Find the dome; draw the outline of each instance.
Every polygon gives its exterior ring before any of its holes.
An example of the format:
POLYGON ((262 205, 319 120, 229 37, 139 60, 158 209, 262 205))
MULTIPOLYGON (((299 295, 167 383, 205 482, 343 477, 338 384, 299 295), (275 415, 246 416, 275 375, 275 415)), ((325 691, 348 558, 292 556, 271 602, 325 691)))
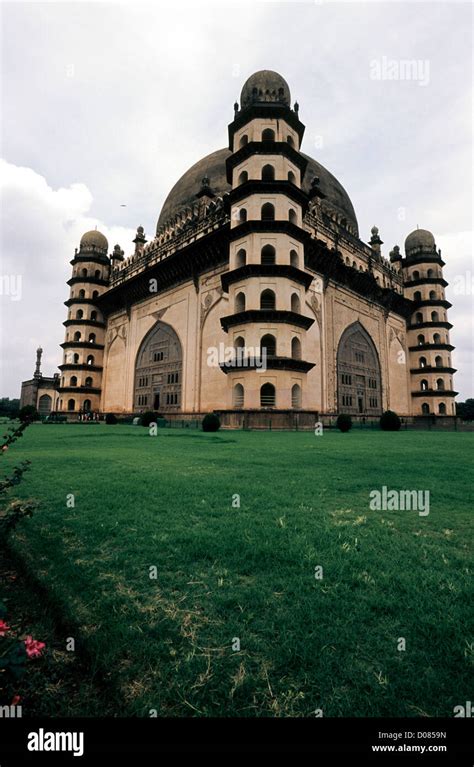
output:
POLYGON ((291 101, 290 89, 283 77, 276 72, 269 70, 261 70, 250 76, 244 84, 241 93, 240 100, 241 108, 244 108, 255 102, 277 102, 285 104, 289 106, 291 101))
POLYGON ((422 229, 416 229, 408 235, 405 241, 405 251, 408 256, 410 252, 420 249, 420 248, 426 251, 431 252, 435 250, 435 240, 433 235, 430 231, 422 229))
POLYGON ((106 238, 102 233, 97 230, 92 230, 85 233, 81 238, 80 243, 80 247, 89 247, 91 246, 108 251, 108 242, 106 238))
MULTIPOLYGON (((210 187, 216 196, 220 196, 231 191, 231 185, 227 182, 226 169, 226 160, 232 154, 229 149, 223 148, 203 158, 189 169, 172 188, 165 201, 158 220, 157 230, 183 210, 191 208, 198 201, 196 195, 201 188, 203 178, 208 178, 210 187)), ((315 160, 305 154, 301 153, 308 162, 302 184, 302 188, 306 193, 310 192, 312 179, 317 176, 320 180, 319 188, 326 196, 322 203, 342 218, 346 218, 349 226, 358 234, 358 224, 352 203, 346 191, 337 179, 323 166, 315 160)))

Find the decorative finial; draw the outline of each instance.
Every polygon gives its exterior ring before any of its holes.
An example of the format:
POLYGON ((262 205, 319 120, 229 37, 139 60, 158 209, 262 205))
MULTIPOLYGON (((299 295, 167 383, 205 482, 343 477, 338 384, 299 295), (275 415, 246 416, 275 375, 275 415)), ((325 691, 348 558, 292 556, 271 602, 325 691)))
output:
POLYGON ((239 110, 239 105, 237 101, 234 104, 234 113, 237 114, 239 110))
POLYGON ((295 101, 294 106, 294 110, 297 115, 299 112, 299 106, 298 102, 295 101))

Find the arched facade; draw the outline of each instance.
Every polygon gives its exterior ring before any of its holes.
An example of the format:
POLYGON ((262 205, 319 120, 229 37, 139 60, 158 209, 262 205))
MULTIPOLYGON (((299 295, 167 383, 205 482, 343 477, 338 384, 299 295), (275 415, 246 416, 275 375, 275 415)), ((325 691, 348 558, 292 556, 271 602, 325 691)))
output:
POLYGON ((339 342, 337 353, 337 389, 338 411, 356 415, 379 415, 382 411, 382 392, 380 364, 376 348, 370 336, 360 323, 356 322, 347 328, 343 333, 339 342))
POLYGON ((159 321, 147 334, 141 344, 136 358, 134 388, 134 411, 139 412, 150 410, 158 412, 176 412, 181 410, 183 361, 182 348, 178 336, 171 326, 159 321))

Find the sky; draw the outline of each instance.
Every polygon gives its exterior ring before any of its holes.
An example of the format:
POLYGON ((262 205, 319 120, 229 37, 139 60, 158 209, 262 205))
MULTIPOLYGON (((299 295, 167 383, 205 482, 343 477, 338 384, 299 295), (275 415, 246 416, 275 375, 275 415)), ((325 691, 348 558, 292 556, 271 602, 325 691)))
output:
POLYGON ((233 118, 233 106, 247 77, 259 69, 276 69, 287 81, 306 131, 301 150, 315 158, 340 180, 354 203, 361 239, 368 242, 372 225, 378 225, 385 256, 417 226, 431 230, 446 262, 447 296, 454 306, 449 310, 458 401, 473 395, 472 145, 472 4, 457 2, 334 2, 327 0, 300 2, 172 2, 111 2, 1 3, 0 266, 0 396, 19 397, 21 381, 32 377, 37 346, 44 348, 42 374, 52 375, 60 364, 71 261, 82 233, 97 226, 108 238, 110 249, 118 242, 129 256, 138 224, 152 238, 161 207, 173 183, 197 160, 227 144, 227 125, 233 118))

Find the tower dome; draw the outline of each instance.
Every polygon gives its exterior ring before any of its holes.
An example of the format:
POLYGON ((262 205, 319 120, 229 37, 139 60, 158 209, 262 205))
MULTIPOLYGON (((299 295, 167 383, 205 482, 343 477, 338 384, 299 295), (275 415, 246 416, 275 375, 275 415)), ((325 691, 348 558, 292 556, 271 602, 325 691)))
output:
POLYGON ((422 229, 416 229, 408 235, 405 241, 405 251, 407 256, 414 252, 421 250, 429 252, 433 252, 435 249, 435 240, 434 236, 430 231, 422 229))
POLYGON ((240 98, 241 108, 244 108, 254 103, 269 102, 281 103, 289 106, 291 101, 290 89, 284 78, 275 71, 267 70, 262 70, 255 73, 249 77, 243 86, 240 98))
POLYGON ((81 238, 80 243, 80 247, 83 248, 92 247, 103 250, 108 251, 108 242, 106 238, 102 233, 97 230, 92 230, 85 233, 81 238))

